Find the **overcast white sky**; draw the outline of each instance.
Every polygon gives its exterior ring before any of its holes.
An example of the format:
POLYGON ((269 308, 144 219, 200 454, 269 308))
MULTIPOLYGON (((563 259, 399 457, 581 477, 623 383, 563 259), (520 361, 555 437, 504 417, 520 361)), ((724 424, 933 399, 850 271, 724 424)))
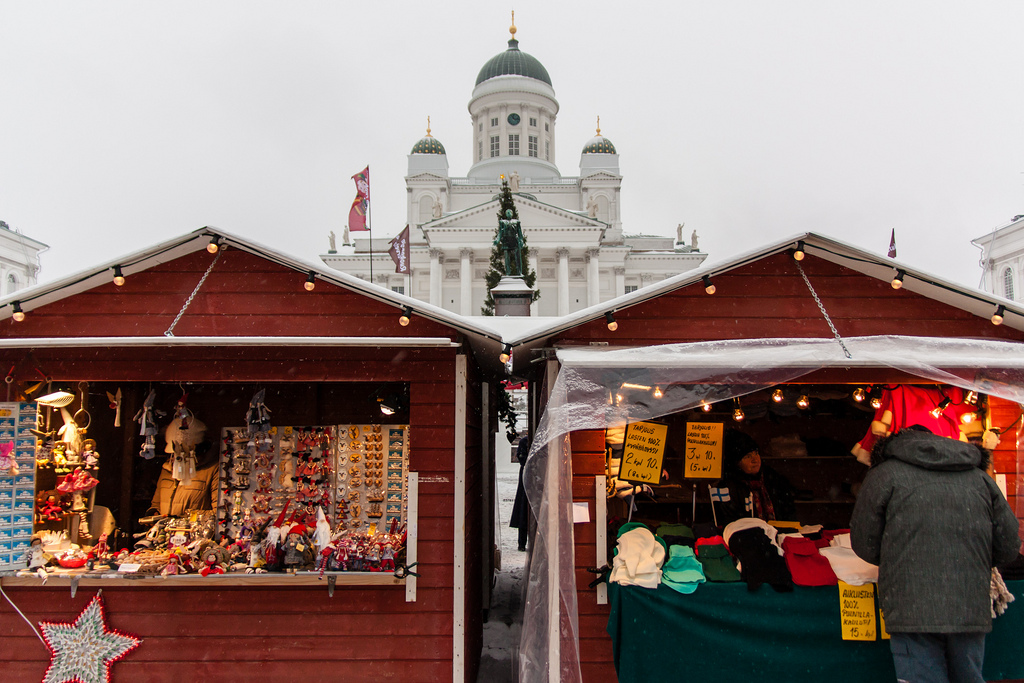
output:
POLYGON ((431 115, 433 133, 446 147, 452 175, 465 175, 470 163, 471 126, 466 108, 479 68, 507 45, 510 7, 515 6, 520 48, 545 64, 559 100, 557 161, 563 175, 578 175, 579 150, 594 133, 595 116, 621 155, 625 232, 671 235, 679 222, 696 231, 713 262, 808 229, 884 253, 895 227, 900 260, 964 284, 978 286, 978 251, 968 242, 1024 212, 1024 152, 1019 32, 1024 23, 1024 2, 715 0, 662 2, 548 1, 342 2, 0 2, 0 220, 52 247, 43 257, 43 281, 60 277, 206 225, 217 226, 312 261, 328 249, 327 232, 342 231, 355 190, 349 176, 370 164, 375 236, 391 236, 404 226, 406 156, 431 115))

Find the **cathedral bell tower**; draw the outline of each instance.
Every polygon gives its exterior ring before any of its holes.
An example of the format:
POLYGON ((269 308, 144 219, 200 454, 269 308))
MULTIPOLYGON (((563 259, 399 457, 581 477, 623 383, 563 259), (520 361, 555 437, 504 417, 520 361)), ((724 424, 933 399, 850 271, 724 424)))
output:
POLYGON ((497 182, 501 175, 517 172, 523 183, 548 182, 561 178, 555 162, 555 123, 559 106, 547 71, 537 59, 519 49, 513 15, 507 50, 490 59, 479 72, 468 108, 472 118, 473 134, 473 163, 468 173, 469 178, 483 182, 497 182))

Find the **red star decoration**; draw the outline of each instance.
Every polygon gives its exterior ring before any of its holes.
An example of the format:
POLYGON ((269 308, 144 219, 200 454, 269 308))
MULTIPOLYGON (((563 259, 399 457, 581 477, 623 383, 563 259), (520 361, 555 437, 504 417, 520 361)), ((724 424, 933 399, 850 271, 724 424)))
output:
POLYGON ((141 643, 140 638, 107 629, 103 604, 98 593, 88 604, 73 624, 63 623, 40 622, 40 626, 47 645, 51 651, 51 663, 44 676, 43 683, 110 683, 110 665, 122 658, 141 643))

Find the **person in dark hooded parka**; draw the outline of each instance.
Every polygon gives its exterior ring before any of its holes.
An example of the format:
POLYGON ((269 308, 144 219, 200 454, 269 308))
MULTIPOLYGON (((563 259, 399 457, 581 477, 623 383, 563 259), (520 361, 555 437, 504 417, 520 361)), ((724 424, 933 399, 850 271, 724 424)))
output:
POLYGON ((873 450, 872 465, 859 492, 851 521, 852 548, 861 559, 879 566, 879 595, 898 680, 912 682, 982 682, 985 634, 992 629, 990 586, 993 568, 1016 559, 1021 545, 1018 520, 994 481, 987 473, 989 453, 972 444, 934 435, 923 427, 913 426, 878 442, 873 450))

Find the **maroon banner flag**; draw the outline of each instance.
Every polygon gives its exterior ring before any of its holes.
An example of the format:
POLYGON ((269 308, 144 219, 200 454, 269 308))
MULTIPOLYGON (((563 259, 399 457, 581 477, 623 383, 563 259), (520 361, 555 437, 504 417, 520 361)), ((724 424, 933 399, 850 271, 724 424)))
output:
POLYGON ((403 230, 391 240, 390 244, 389 253, 396 266, 395 272, 401 274, 411 274, 409 251, 409 237, 410 231, 408 223, 403 230))
POLYGON ((365 231, 369 230, 366 219, 368 208, 370 192, 369 191, 369 170, 367 166, 364 170, 352 176, 356 186, 357 194, 350 209, 349 218, 349 231, 365 231))
POLYGON ((892 230, 891 237, 887 255, 891 258, 896 258, 897 254, 896 242, 895 237, 895 232, 893 228, 892 230))

